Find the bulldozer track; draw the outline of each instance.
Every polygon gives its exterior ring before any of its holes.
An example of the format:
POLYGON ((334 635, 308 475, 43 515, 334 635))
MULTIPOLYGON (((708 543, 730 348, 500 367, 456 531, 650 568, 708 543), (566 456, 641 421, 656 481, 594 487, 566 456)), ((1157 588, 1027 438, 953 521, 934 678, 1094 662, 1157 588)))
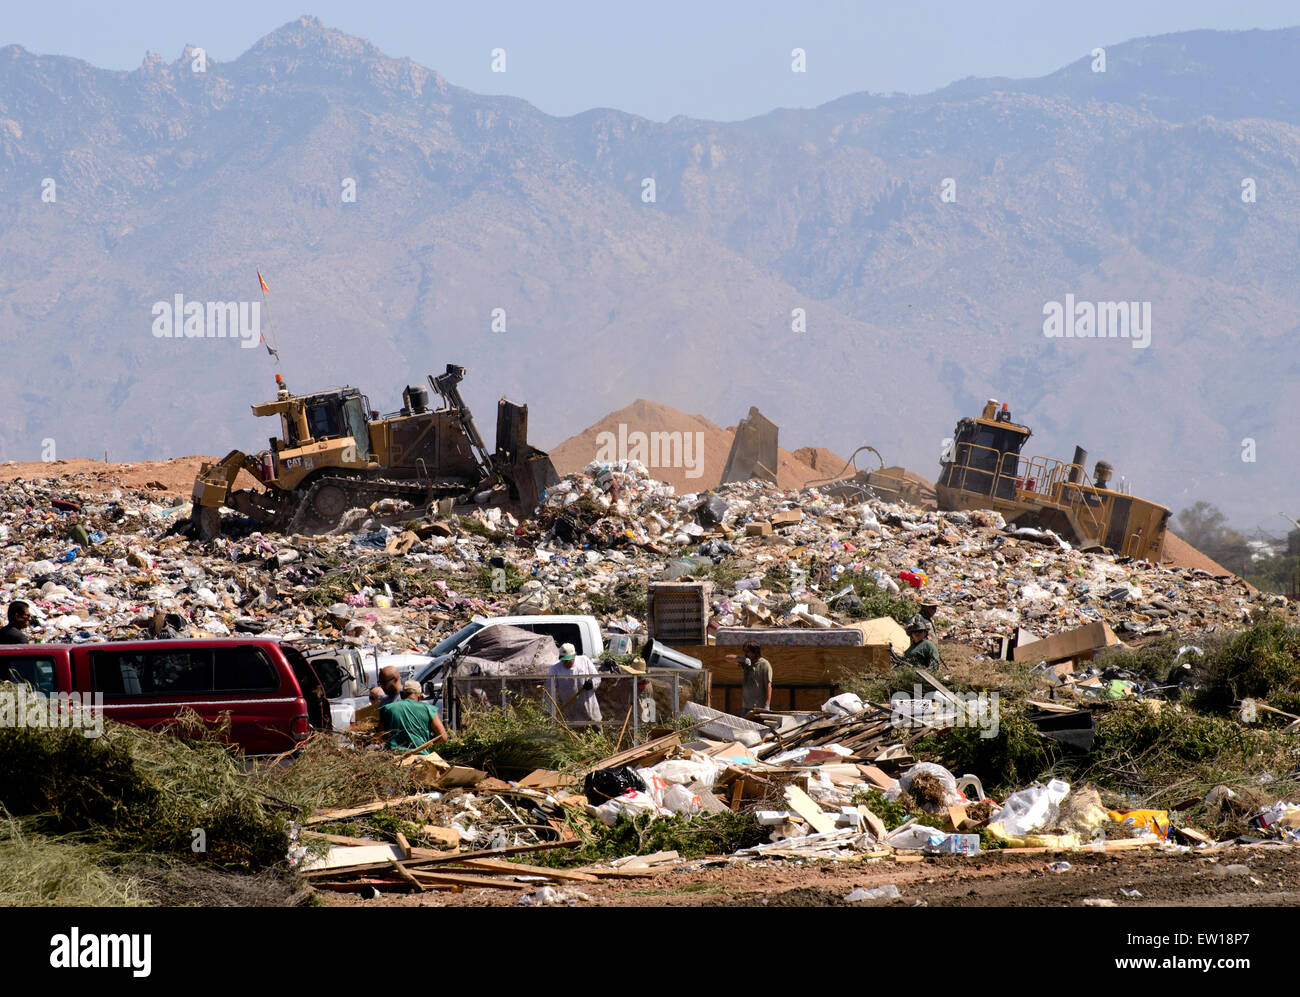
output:
POLYGON ((287 526, 289 533, 317 534, 337 528, 348 509, 368 508, 376 502, 390 498, 405 500, 418 507, 436 499, 462 495, 471 487, 462 481, 417 481, 368 478, 344 475, 327 475, 313 481, 301 496, 287 526), (339 495, 328 502, 328 489, 336 489, 339 495))

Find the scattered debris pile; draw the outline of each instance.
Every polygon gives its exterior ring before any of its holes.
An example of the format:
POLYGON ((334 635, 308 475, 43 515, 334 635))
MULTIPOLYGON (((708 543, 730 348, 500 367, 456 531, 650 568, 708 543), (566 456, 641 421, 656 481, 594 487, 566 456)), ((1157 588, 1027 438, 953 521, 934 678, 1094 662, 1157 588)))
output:
POLYGON ((1018 628, 1040 637, 1102 621, 1123 639, 1235 626, 1260 605, 1292 614, 1284 599, 1253 593, 1236 578, 1075 551, 1048 531, 1008 530, 998 514, 980 511, 939 513, 873 499, 851 505, 824 497, 817 489, 778 492, 758 482, 728 484, 711 493, 678 495, 635 461, 591 465, 545 493, 540 517, 523 525, 501 510, 476 510, 472 516, 384 525, 375 511, 347 536, 289 537, 253 532, 200 544, 173 531, 189 514, 189 503, 148 490, 101 492, 91 477, 11 481, 0 487, 0 598, 33 601, 38 639, 75 641, 134 638, 165 625, 179 637, 255 633, 291 639, 320 636, 371 644, 384 651, 428 647, 476 613, 567 611, 595 613, 610 627, 637 632, 648 581, 706 577, 714 581, 714 625, 828 626, 879 615, 880 598, 896 617, 915 610, 914 596, 937 602, 939 637, 983 650, 1018 628), (491 586, 493 557, 505 565, 505 592, 491 586))

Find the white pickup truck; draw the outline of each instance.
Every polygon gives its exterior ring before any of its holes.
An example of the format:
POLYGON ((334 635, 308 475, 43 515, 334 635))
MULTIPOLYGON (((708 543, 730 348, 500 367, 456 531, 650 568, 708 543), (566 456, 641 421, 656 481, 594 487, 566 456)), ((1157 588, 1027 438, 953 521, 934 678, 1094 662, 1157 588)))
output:
POLYGON ((426 689, 429 694, 440 693, 443 671, 461 645, 472 635, 487 627, 507 625, 552 637, 557 647, 566 643, 573 644, 577 653, 595 660, 605 653, 605 646, 599 623, 595 617, 579 615, 530 615, 486 618, 477 616, 469 623, 429 650, 430 661, 415 677, 426 689))
MULTIPOLYGON (((587 656, 596 662, 605 652, 605 643, 599 622, 595 617, 582 615, 530 615, 486 618, 478 617, 428 651, 432 661, 414 677, 425 687, 426 695, 436 698, 440 697, 445 667, 451 662, 456 652, 471 635, 488 626, 509 625, 552 637, 557 647, 566 643, 573 644, 577 653, 587 656)), ((700 660, 653 641, 650 646, 642 651, 650 668, 702 669, 700 660)))

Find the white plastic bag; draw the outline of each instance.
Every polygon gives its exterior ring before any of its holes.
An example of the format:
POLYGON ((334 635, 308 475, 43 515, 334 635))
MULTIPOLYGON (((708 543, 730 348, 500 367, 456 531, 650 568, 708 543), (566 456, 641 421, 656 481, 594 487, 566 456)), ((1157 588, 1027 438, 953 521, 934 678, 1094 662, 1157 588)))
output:
POLYGON ((657 804, 652 795, 632 790, 624 794, 594 808, 599 819, 608 826, 613 826, 624 817, 630 819, 643 815, 663 816, 669 813, 657 804))
POLYGON ((865 707, 860 697, 853 693, 842 693, 823 703, 821 708, 823 712, 838 715, 849 715, 862 711, 865 707))
POLYGON ((935 828, 923 825, 915 824, 897 830, 886 837, 885 842, 893 848, 901 850, 914 850, 937 849, 947 836, 945 832, 935 828))
POLYGON ((1005 802, 1002 809, 993 816, 992 822, 1001 824, 1009 835, 1022 835, 1043 827, 1056 820, 1059 815, 1059 806, 1069 792, 1069 784, 1061 780, 1053 779, 1045 786, 1032 786, 1011 794, 1005 802))
POLYGON ((929 812, 938 812, 948 806, 957 806, 967 802, 957 787, 956 778, 944 767, 933 763, 923 762, 915 765, 902 774, 897 783, 886 792, 886 797, 892 801, 904 792, 910 792, 912 781, 918 775, 923 773, 937 778, 943 785, 945 792, 945 799, 940 804, 932 804, 927 808, 929 812))
POLYGON ((699 813, 703 808, 700 798, 684 786, 679 784, 672 784, 665 789, 662 795, 662 806, 675 814, 689 816, 699 813))
POLYGON ((709 757, 693 752, 689 758, 663 761, 651 767, 637 770, 649 786, 652 777, 656 777, 666 784, 689 784, 698 782, 712 787, 718 773, 718 767, 709 757))

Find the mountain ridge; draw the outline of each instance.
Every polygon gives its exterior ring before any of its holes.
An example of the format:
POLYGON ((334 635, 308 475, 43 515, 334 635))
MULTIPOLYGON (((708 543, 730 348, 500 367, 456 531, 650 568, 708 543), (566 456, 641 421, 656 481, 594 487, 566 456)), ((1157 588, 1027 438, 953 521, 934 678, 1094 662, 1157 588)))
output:
POLYGON ((1075 442, 1112 461, 1143 495, 1177 508, 1203 497, 1262 523, 1287 501, 1299 448, 1291 438, 1298 297, 1292 261, 1300 242, 1300 125, 1293 88, 1277 68, 1300 54, 1300 30, 1170 35, 1107 46, 1107 73, 1092 73, 1085 58, 1035 81, 961 81, 922 97, 854 95, 729 123, 677 117, 664 124, 606 108, 553 118, 519 98, 478 95, 314 19, 296 20, 200 75, 158 56, 132 71, 101 70, 70 58, 0 50, 0 333, 23 346, 0 378, 15 403, 0 421, 0 457, 34 460, 48 438, 62 454, 153 456, 257 447, 267 434, 245 407, 271 395, 269 357, 220 341, 155 340, 149 311, 158 300, 259 300, 255 269, 269 280, 272 327, 295 391, 356 379, 381 408, 449 361, 470 367, 465 394, 480 414, 501 394, 529 403, 535 441, 547 447, 638 397, 731 419, 756 404, 791 437, 848 453, 864 442, 928 476, 951 426, 992 396, 1009 401, 1047 453, 1067 458, 1075 442), (1044 339, 1043 307, 1072 293, 1079 300, 1152 302, 1152 346, 1044 339), (1258 461, 1242 462, 1244 438, 1258 442, 1258 461), (1240 200, 1245 177, 1258 185, 1257 202, 1240 200), (56 181, 57 201, 41 200, 46 178, 56 181))

